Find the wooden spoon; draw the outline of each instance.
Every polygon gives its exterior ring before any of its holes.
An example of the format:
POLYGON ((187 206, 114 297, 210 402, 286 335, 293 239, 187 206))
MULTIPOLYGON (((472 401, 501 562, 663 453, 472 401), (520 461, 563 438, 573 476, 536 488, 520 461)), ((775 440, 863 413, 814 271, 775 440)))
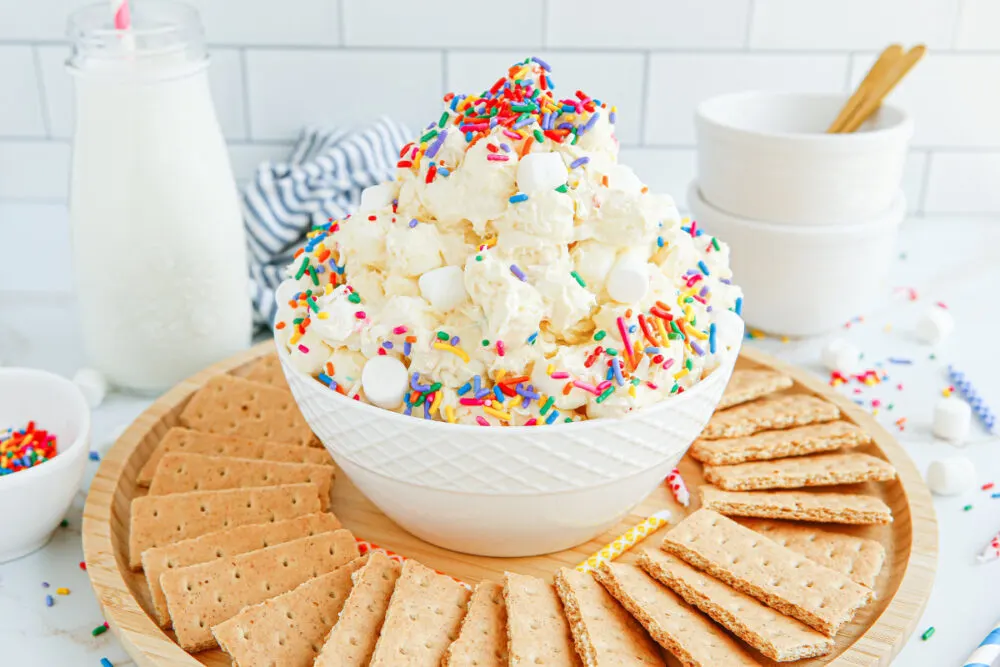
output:
POLYGON ((873 64, 864 78, 858 85, 854 92, 844 105, 836 118, 828 129, 826 133, 837 133, 842 131, 848 120, 857 110, 867 96, 875 82, 881 78, 903 55, 904 51, 901 44, 892 44, 884 50, 873 64))
POLYGON ((844 133, 854 132, 877 110, 886 96, 925 54, 927 48, 923 45, 917 45, 896 61, 883 78, 876 82, 864 99, 861 105, 851 116, 840 131, 844 133))

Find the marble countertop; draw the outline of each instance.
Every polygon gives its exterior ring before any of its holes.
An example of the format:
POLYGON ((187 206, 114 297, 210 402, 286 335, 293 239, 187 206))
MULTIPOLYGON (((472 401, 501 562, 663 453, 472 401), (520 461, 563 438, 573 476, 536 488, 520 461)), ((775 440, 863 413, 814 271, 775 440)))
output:
MULTIPOLYGON (((915 219, 905 222, 899 243, 900 256, 894 263, 890 285, 917 290, 913 301, 906 290, 896 290, 877 311, 824 339, 782 341, 774 337, 747 341, 752 345, 825 376, 817 360, 823 343, 834 335, 848 339, 863 351, 866 365, 886 370, 891 379, 872 388, 853 383, 839 389, 870 406, 872 398, 881 400, 884 406, 876 417, 897 436, 922 472, 932 460, 958 455, 970 457, 979 473, 979 484, 995 480, 1000 488, 1000 438, 987 434, 978 422, 962 448, 934 439, 929 430, 933 406, 948 383, 945 370, 949 363, 965 370, 989 404, 1000 410, 1000 357, 994 348, 1000 317, 994 301, 1000 283, 1000 220, 915 219), (935 350, 918 343, 912 335, 913 325, 923 309, 938 301, 946 303, 958 322, 954 335, 935 350), (908 366, 888 363, 888 357, 913 360, 908 366), (905 416, 905 428, 900 432, 894 422, 905 416)), ((91 462, 85 482, 68 516, 68 527, 58 529, 50 544, 34 554, 0 566, 0 638, 5 664, 69 667, 96 667, 105 656, 117 667, 134 665, 111 631, 95 638, 90 632, 104 621, 85 572, 81 568, 80 524, 86 489, 97 465, 91 462), (53 608, 45 607, 45 595, 61 585, 72 590, 69 596, 56 596, 53 608)), ((974 557, 1000 527, 1000 500, 977 488, 958 497, 934 497, 939 527, 939 564, 932 595, 916 631, 893 664, 905 667, 960 666, 1000 616, 1000 562, 979 565, 974 557), (923 642, 919 635, 931 625, 937 629, 932 638, 923 642)), ((0 291, 0 362, 71 374, 84 363, 72 298, 0 291)), ((149 399, 113 394, 94 413, 94 450, 106 451, 117 432, 148 406, 149 399)), ((26 508, 3 508, 9 512, 26 508)))

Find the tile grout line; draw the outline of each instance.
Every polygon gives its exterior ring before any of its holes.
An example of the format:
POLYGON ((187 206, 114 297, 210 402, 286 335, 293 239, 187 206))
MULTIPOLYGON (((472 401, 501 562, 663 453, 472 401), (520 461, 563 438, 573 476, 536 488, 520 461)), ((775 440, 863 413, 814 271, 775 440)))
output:
POLYGON ((916 207, 916 210, 923 214, 926 213, 926 209, 929 192, 930 177, 934 155, 934 151, 928 151, 921 180, 921 188, 918 194, 919 200, 919 206, 916 207))
POLYGON ((650 114, 650 100, 651 54, 647 51, 643 57, 643 75, 641 87, 641 102, 639 112, 639 124, 638 141, 640 146, 646 147, 646 136, 647 118, 650 114))
POLYGON ((342 50, 346 45, 345 7, 344 4, 346 0, 336 0, 337 4, 338 28, 338 45, 342 50))
POLYGON ((541 27, 542 32, 541 37, 541 49, 546 50, 550 41, 548 32, 549 28, 549 17, 551 6, 551 0, 543 0, 542 4, 541 27))
POLYGON ((246 47, 238 50, 241 69, 242 86, 243 108, 242 113, 245 126, 245 133, 248 143, 253 141, 252 123, 250 108, 249 72, 246 47))
POLYGON ((34 71, 35 70, 37 92, 45 137, 47 139, 53 139, 51 116, 51 107, 46 89, 42 70, 39 50, 37 45, 31 47, 34 71))
POLYGON ((744 39, 744 51, 752 51, 751 45, 752 40, 754 16, 756 7, 756 0, 749 0, 748 5, 747 22, 744 39))
POLYGON ((446 48, 441 51, 442 88, 441 97, 448 94, 450 86, 448 79, 448 60, 449 52, 446 48))

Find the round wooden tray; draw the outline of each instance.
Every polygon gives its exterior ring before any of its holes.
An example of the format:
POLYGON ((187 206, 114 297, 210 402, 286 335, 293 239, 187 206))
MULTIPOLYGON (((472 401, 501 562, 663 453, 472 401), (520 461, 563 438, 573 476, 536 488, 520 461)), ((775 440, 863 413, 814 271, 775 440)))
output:
MULTIPOLYGON (((192 656, 183 651, 148 615, 149 595, 143 574, 130 572, 127 555, 129 507, 133 497, 146 493, 134 483, 138 472, 164 433, 174 425, 189 396, 216 373, 241 374, 252 361, 274 350, 270 341, 209 368, 174 387, 147 409, 124 433, 105 456, 92 483, 85 508, 83 524, 83 546, 92 584, 110 625, 140 667, 231 666, 228 657, 217 649, 192 656)), ((796 380, 796 390, 811 392, 835 403, 849 419, 873 435, 875 443, 866 449, 889 460, 898 472, 898 480, 885 484, 869 484, 865 492, 880 496, 892 509, 895 521, 889 526, 839 528, 878 540, 886 547, 887 559, 876 585, 877 601, 865 608, 837 635, 835 652, 831 656, 794 663, 803 666, 834 665, 841 667, 864 665, 888 665, 914 629, 931 591, 937 556, 937 527, 930 495, 914 465, 899 444, 870 415, 808 373, 754 350, 744 349, 737 367, 767 367, 782 371, 796 380)), ((437 548, 403 531, 360 494, 344 475, 339 475, 334 487, 332 511, 358 536, 471 583, 487 577, 496 580, 507 570, 548 578, 559 567, 576 565, 604 544, 655 511, 669 507, 679 518, 698 506, 696 487, 703 483, 699 464, 686 457, 679 466, 693 493, 691 509, 677 506, 667 488, 662 485, 607 534, 573 549, 540 557, 509 559, 470 556, 437 548)), ((658 535, 652 535, 646 544, 657 544, 658 535)))

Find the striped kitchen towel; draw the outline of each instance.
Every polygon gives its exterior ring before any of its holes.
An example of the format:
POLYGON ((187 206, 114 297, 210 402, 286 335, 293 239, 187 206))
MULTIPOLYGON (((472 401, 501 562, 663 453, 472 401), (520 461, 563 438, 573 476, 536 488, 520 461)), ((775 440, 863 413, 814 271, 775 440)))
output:
POLYGON ((356 207, 364 188, 393 178, 399 150, 410 135, 406 127, 386 118, 382 118, 361 131, 308 128, 303 130, 287 161, 262 163, 243 193, 242 204, 249 251, 249 266, 252 299, 258 324, 271 324, 276 313, 275 290, 285 276, 285 269, 313 226, 344 217, 356 207))

